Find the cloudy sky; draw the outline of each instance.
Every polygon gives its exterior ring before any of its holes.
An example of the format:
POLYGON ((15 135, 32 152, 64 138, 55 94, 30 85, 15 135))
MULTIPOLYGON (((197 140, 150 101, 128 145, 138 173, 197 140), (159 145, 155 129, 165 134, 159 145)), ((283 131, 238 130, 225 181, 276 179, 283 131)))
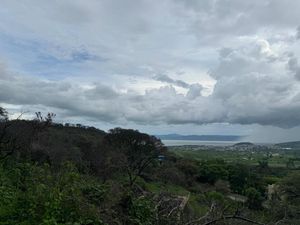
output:
POLYGON ((29 112, 24 116, 30 116, 36 111, 57 113, 56 121, 67 122, 79 122, 84 124, 93 125, 105 130, 114 126, 130 127, 154 134, 178 133, 183 134, 228 134, 247 135, 249 139, 263 142, 293 140, 299 139, 300 125, 300 1, 290 0, 253 0, 249 1, 229 0, 86 0, 0 0, 0 104, 9 110, 12 117, 23 111, 29 112))

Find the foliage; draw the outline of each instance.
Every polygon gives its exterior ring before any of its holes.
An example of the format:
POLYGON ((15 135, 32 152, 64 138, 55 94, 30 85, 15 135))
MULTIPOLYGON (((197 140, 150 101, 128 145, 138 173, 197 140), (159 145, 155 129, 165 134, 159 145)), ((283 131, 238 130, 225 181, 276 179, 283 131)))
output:
POLYGON ((133 199, 132 202, 129 212, 130 222, 130 224, 135 225, 150 225, 154 223, 155 219, 155 215, 156 211, 155 210, 155 206, 153 202, 149 199, 143 196, 141 196, 141 197, 133 199))
POLYGON ((165 183, 170 183, 176 185, 180 185, 184 186, 186 181, 186 178, 184 173, 174 166, 167 165, 160 167, 160 168, 157 175, 159 179, 165 183))
POLYGON ((97 212, 97 206, 95 202, 99 203, 101 200, 98 195, 90 195, 87 199, 85 196, 87 189, 92 187, 103 195, 106 190, 100 190, 101 186, 93 184, 89 179, 81 176, 73 165, 69 163, 63 165, 59 173, 54 173, 48 165, 39 166, 26 163, 18 163, 9 168, 2 166, 1 170, 0 203, 0 224, 20 225, 35 224, 42 224, 46 225, 55 224, 102 224, 100 215, 97 212))
POLYGON ((298 222, 300 222, 300 217, 299 213, 300 207, 300 171, 293 171, 286 177, 280 182, 280 189, 282 197, 284 201, 284 207, 288 217, 298 219, 298 222))
POLYGON ((226 180, 228 176, 228 172, 226 169, 226 165, 223 161, 219 161, 218 160, 214 161, 209 161, 204 163, 200 165, 199 172, 198 180, 203 182, 207 182, 213 184, 219 179, 223 179, 226 180))
POLYGON ((287 198, 287 199, 291 200, 295 199, 300 198, 300 172, 298 171, 296 171, 291 173, 281 181, 281 187, 283 194, 285 194, 287 198))
POLYGON ((247 189, 246 188, 245 193, 248 199, 247 202, 249 208, 252 209, 257 210, 261 209, 262 205, 262 200, 263 200, 261 195, 259 191, 252 187, 251 187, 247 189))
POLYGON ((224 195, 221 194, 221 193, 214 191, 210 192, 207 193, 207 197, 211 202, 215 202, 220 204, 224 202, 224 195))
POLYGON ((228 167, 229 173, 229 178, 230 186, 233 191, 237 193, 243 193, 243 192, 245 189, 247 181, 247 177, 249 176, 249 170, 246 166, 238 164, 233 164, 228 167))
POLYGON ((147 134, 141 133, 136 130, 128 129, 115 128, 115 129, 110 130, 108 134, 104 138, 104 142, 114 148, 113 150, 117 151, 124 156, 122 160, 119 161, 120 164, 127 173, 128 175, 129 183, 131 187, 139 175, 140 176, 147 167, 152 164, 157 160, 158 156, 163 150, 163 146, 161 142, 155 137, 147 134))
MULTIPOLYGON (((201 151, 182 151, 178 154, 167 151, 159 139, 135 130, 116 128, 106 133, 96 128, 70 124, 62 125, 53 122, 54 113, 44 116, 37 112, 37 119, 32 121, 18 120, 8 120, 6 111, 0 107, 0 140, 1 154, 5 157, 0 163, 0 225, 33 225, 37 224, 48 225, 58 225, 127 224, 131 225, 170 224, 224 224, 226 219, 229 224, 244 224, 239 222, 253 221, 258 224, 266 223, 275 225, 280 220, 285 224, 298 224, 300 204, 299 200, 300 180, 299 171, 285 167, 279 168, 274 167, 274 160, 286 161, 287 157, 273 157, 266 160, 261 153, 253 153, 255 163, 241 163, 241 157, 251 158, 243 152, 201 151), (272 185, 273 193, 266 193, 268 185, 272 185), (158 155, 163 155, 164 160, 158 161, 158 155), (8 152, 13 154, 2 154, 8 152)), ((297 157, 297 152, 287 152, 289 159, 293 153, 297 157)))

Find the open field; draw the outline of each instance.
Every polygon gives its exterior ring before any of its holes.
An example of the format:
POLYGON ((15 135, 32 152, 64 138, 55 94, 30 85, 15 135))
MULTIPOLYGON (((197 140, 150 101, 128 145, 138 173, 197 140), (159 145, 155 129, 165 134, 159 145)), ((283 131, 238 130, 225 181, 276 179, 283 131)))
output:
MULTIPOLYGON (((197 148, 192 146, 173 146, 167 148, 178 156, 185 158, 197 160, 202 161, 202 160, 221 159, 227 162, 231 163, 240 163, 250 165, 258 165, 260 161, 267 160, 269 166, 274 167, 286 167, 288 162, 292 159, 300 158, 300 151, 295 150, 285 151, 272 150, 264 151, 242 151, 234 150, 236 151, 226 150, 202 149, 197 148)), ((294 163, 295 167, 300 167, 300 161, 295 160, 294 163)))

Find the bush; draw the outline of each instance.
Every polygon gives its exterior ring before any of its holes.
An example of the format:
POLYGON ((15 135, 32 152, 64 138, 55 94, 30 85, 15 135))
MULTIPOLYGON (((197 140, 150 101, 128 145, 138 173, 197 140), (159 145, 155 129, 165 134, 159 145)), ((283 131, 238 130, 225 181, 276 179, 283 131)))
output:
POLYGON ((228 177, 228 172, 226 168, 226 165, 222 162, 206 162, 200 166, 200 169, 198 179, 201 182, 209 182, 207 183, 213 184, 219 179, 221 179, 226 180, 228 177))
POLYGON ((259 191, 258 192, 255 188, 249 187, 251 188, 246 189, 245 194, 246 195, 248 199, 247 200, 247 204, 250 209, 258 210, 261 209, 262 205, 263 198, 262 197, 259 191))
MULTIPOLYGON (((97 206, 92 202, 83 194, 83 190, 90 188, 93 184, 90 179, 86 179, 79 174, 73 165, 68 163, 61 168, 60 172, 54 173, 48 165, 39 166, 26 163, 19 163, 13 168, 1 172, 0 197, 0 224, 19 225, 27 225, 41 224, 45 225, 56 224, 102 224, 98 211, 97 206)), ((89 195, 93 199, 99 201, 98 195, 89 195)), ((103 195, 104 190, 100 190, 101 196, 103 195)), ((100 188, 100 186, 95 187, 100 188)))
POLYGON ((215 191, 212 191, 207 193, 207 197, 210 202, 214 202, 220 204, 222 204, 224 201, 224 195, 220 193, 215 191))
POLYGON ((149 199, 143 196, 140 197, 132 200, 132 203, 129 211, 130 223, 130 224, 135 225, 151 225, 154 223, 155 219, 155 207, 152 201, 149 199))

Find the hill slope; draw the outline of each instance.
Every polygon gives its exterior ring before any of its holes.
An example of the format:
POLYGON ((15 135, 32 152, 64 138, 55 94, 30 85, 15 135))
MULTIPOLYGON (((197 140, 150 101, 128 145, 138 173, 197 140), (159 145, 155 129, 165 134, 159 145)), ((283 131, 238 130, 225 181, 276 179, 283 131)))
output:
POLYGON ((285 148, 300 149, 300 141, 296 141, 292 142, 286 142, 277 144, 275 145, 283 148, 285 148))

